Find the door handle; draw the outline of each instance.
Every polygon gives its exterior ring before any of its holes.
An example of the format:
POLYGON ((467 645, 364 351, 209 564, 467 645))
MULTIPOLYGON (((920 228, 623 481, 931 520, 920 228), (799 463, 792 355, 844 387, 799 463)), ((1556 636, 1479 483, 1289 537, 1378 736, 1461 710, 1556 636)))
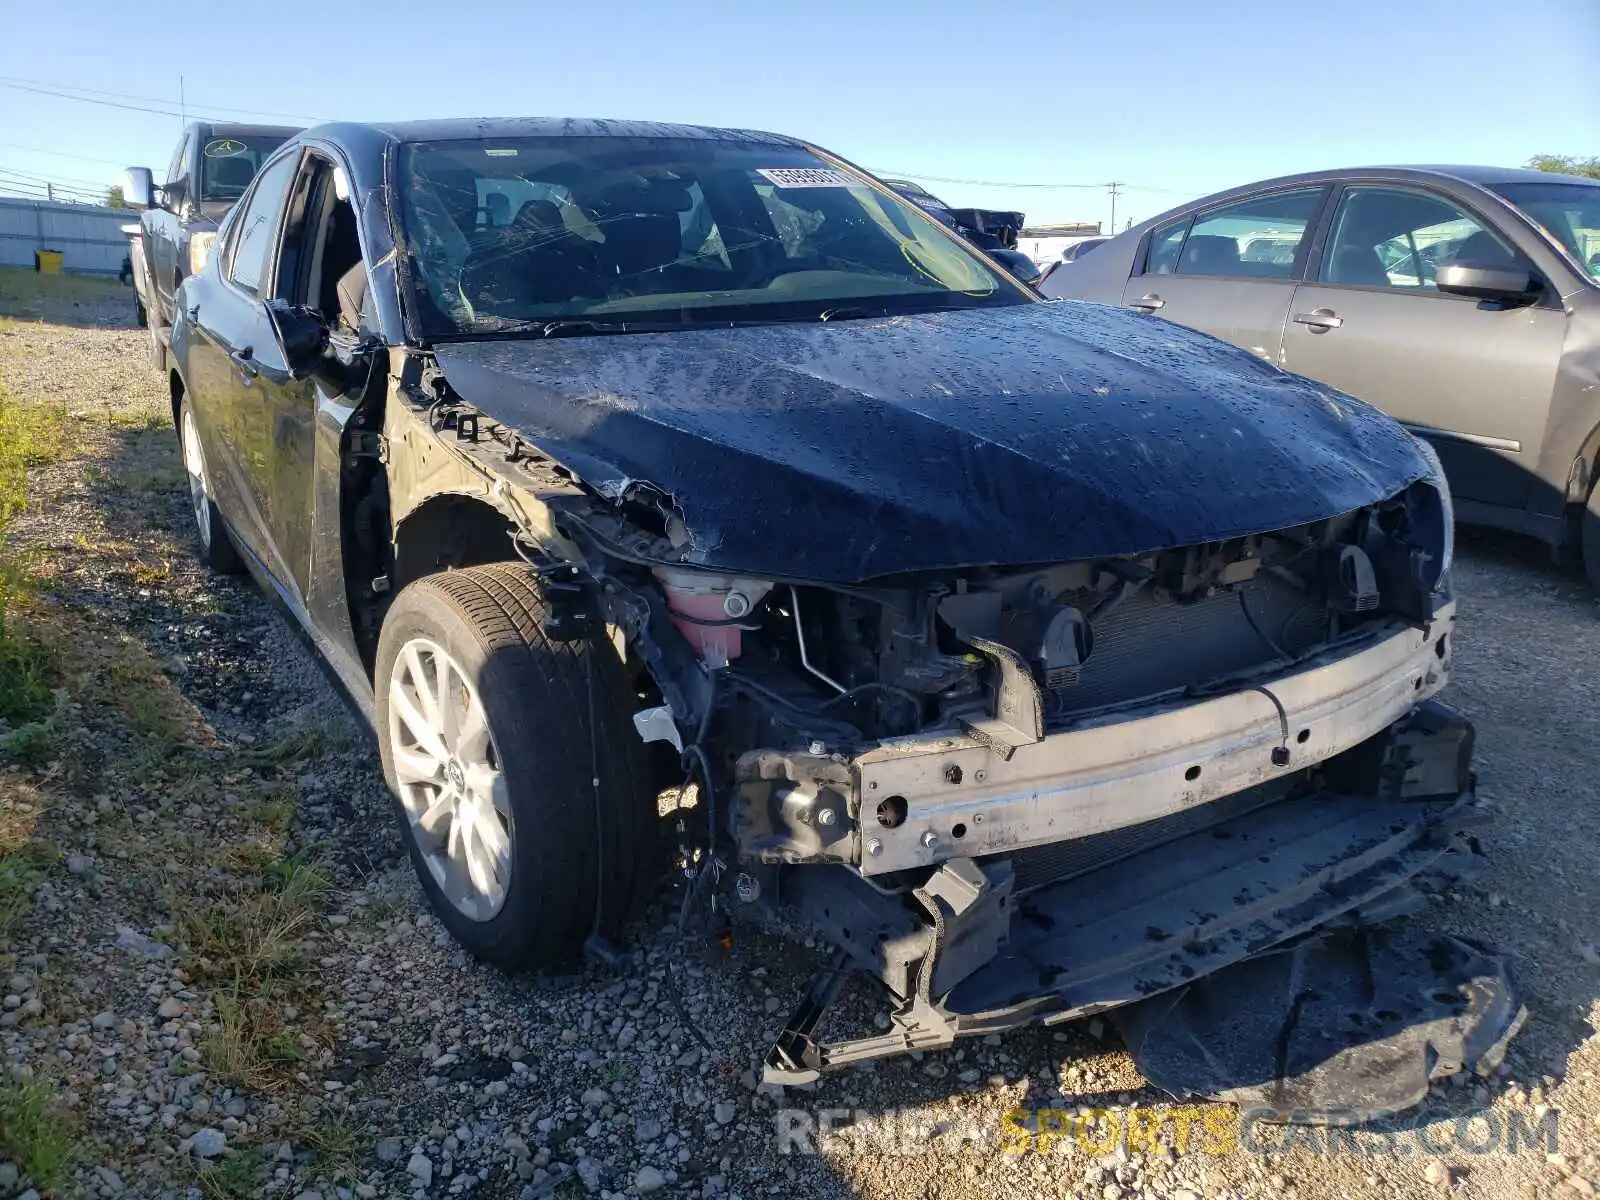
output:
POLYGON ((251 347, 246 347, 230 353, 229 357, 239 371, 246 385, 259 375, 259 369, 253 359, 253 351, 251 347))
POLYGON ((1314 333, 1324 333, 1342 326, 1343 318, 1336 315, 1333 310, 1326 308, 1318 308, 1309 313, 1298 313, 1293 316, 1294 322, 1306 326, 1314 333))
POLYGON ((1126 307, 1148 313, 1164 308, 1165 302, 1159 295, 1151 293, 1143 296, 1136 300, 1127 302, 1126 307))

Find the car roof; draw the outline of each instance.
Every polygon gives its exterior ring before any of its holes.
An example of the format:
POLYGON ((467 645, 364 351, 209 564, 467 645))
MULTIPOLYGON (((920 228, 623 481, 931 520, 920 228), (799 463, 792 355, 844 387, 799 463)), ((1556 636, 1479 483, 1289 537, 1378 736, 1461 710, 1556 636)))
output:
POLYGON ((1281 176, 1244 184, 1202 196, 1170 208, 1133 226, 1141 232, 1184 214, 1247 198, 1258 193, 1303 186, 1368 180, 1423 183, 1431 181, 1463 184, 1470 188, 1482 188, 1509 183, 1585 182, 1571 175, 1520 168, 1464 165, 1394 165, 1336 168, 1281 176))
POLYGON ((1532 182, 1573 181, 1574 176, 1520 168, 1462 165, 1392 165, 1327 169, 1277 177, 1233 187, 1179 206, 1172 211, 1208 204, 1211 200, 1298 185, 1367 179, 1448 180, 1481 187, 1514 182, 1532 182))
POLYGON ((365 128, 395 141, 410 142, 468 139, 580 136, 584 137, 667 138, 725 140, 802 145, 799 140, 779 134, 745 129, 598 118, 533 117, 529 118, 464 118, 349 124, 316 127, 307 133, 330 132, 335 129, 365 128))
POLYGON ((202 136, 210 137, 218 134, 246 136, 279 136, 286 139, 302 132, 302 127, 228 122, 196 122, 196 128, 202 136))

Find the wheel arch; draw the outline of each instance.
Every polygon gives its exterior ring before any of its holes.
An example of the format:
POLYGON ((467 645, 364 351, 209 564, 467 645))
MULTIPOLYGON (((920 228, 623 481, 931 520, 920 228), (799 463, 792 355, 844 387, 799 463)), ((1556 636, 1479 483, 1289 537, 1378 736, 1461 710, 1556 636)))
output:
POLYGON ((186 386, 179 371, 174 366, 169 366, 168 375, 168 382, 171 412, 174 430, 179 432, 180 408, 186 393, 186 386))
POLYGON ((396 592, 418 579, 446 570, 519 559, 514 543, 515 525, 510 515, 481 497, 459 493, 441 493, 430 497, 404 516, 393 530, 393 588, 396 592))

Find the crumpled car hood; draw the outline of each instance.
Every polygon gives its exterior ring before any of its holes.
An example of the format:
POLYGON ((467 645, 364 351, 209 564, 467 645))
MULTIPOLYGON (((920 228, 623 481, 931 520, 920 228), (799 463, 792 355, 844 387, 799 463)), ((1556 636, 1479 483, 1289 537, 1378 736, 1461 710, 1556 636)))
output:
POLYGON ((1070 301, 864 320, 440 345, 435 358, 456 393, 609 496, 646 483, 671 496, 692 537, 681 562, 748 575, 845 583, 903 572, 1127 555, 1293 526, 1343 513, 1391 496, 1422 475, 1426 467, 1403 428, 1367 405, 1275 368, 1209 336, 1112 308, 1070 301))

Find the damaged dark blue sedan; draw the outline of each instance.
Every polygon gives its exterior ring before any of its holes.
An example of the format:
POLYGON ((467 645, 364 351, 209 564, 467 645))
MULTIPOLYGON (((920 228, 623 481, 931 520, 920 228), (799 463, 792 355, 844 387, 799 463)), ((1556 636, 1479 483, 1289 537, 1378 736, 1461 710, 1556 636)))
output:
POLYGON ((538 120, 323 126, 300 134, 263 165, 176 307, 169 381, 203 556, 218 570, 246 566, 283 601, 374 729, 415 867, 439 918, 470 951, 507 969, 545 967, 605 946, 656 883, 675 830, 687 915, 758 908, 834 948, 769 1053, 768 1076, 780 1082, 980 1034, 1111 1010, 1151 1078, 1172 1090, 1369 1111, 1414 1100, 1432 1073, 1495 1064, 1521 1013, 1494 954, 1390 923, 1476 859, 1471 725, 1439 702, 1453 647, 1451 499, 1434 455, 1378 412, 1202 335, 1095 305, 1043 302, 881 182, 815 146, 770 134, 637 123, 538 120), (842 983, 862 974, 886 990, 889 1032, 827 1040, 821 1025, 842 983), (1287 981, 1313 970, 1354 983, 1304 1003, 1287 981), (1343 1087, 1376 1052, 1395 1065, 1385 1089, 1343 1087), (695 799, 663 819, 657 794, 688 774, 695 799))

